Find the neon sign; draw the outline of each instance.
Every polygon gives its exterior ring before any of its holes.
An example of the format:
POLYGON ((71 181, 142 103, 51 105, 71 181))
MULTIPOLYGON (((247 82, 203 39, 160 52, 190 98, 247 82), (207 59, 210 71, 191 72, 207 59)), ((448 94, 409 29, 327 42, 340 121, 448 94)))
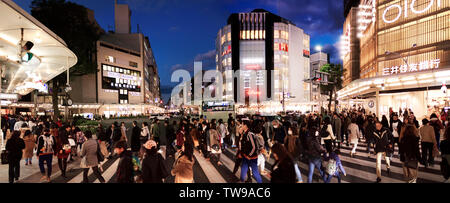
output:
MULTIPOLYGON (((401 17, 403 12, 404 12, 404 18, 407 18, 408 16, 408 0, 404 0, 404 8, 402 8, 402 6, 398 4, 395 4, 388 7, 384 10, 382 17, 384 22, 389 24, 392 23, 396 22, 401 17), (394 19, 390 20, 387 20, 386 17, 387 12, 393 9, 398 10, 398 14, 397 15, 394 19)), ((434 4, 435 0, 432 0, 430 0, 429 4, 422 10, 416 10, 414 7, 415 3, 416 5, 416 0, 412 0, 411 3, 410 5, 409 3, 409 7, 412 13, 416 14, 420 14, 430 10, 433 5, 434 4)), ((437 8, 441 6, 441 0, 437 0, 437 8)))
POLYGON ((434 59, 436 60, 424 61, 417 64, 410 64, 409 67, 407 65, 395 66, 389 68, 389 67, 384 68, 383 71, 383 75, 390 75, 402 73, 413 72, 422 71, 431 69, 435 69, 439 68, 440 60, 441 59, 434 59))

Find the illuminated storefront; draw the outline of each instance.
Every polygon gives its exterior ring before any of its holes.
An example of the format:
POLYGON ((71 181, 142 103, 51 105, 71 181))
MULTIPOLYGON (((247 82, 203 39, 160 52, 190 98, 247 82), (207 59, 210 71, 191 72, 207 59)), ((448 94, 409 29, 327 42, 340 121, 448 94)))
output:
POLYGON ((349 101, 358 98, 369 101, 378 101, 378 105, 374 105, 373 111, 384 115, 391 106, 395 112, 400 109, 411 108, 418 116, 425 116, 448 105, 448 94, 441 89, 447 85, 450 79, 450 1, 442 0, 399 0, 393 1, 383 0, 361 1, 359 22, 369 22, 365 25, 359 25, 360 50, 360 78, 353 81, 338 92, 342 107, 349 106, 349 101), (376 16, 373 18, 366 18, 372 15, 376 16))

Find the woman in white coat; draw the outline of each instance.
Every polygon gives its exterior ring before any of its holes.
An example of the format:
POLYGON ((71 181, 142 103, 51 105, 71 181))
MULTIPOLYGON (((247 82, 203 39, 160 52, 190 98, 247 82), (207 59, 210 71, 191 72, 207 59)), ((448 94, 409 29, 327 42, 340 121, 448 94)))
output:
POLYGON ((349 140, 352 145, 353 143, 353 147, 351 153, 351 157, 352 157, 356 154, 356 150, 358 142, 358 140, 361 136, 361 133, 357 124, 356 123, 356 119, 354 118, 352 118, 351 123, 348 127, 349 140))

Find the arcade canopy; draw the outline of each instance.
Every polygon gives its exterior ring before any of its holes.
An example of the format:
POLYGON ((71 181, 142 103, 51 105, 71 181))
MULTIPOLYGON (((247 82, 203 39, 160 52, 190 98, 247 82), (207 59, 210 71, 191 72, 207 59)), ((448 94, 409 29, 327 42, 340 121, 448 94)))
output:
POLYGON ((0 0, 0 64, 2 76, 1 93, 11 93, 25 95, 36 89, 42 90, 46 89, 45 83, 72 67, 77 63, 77 57, 67 46, 63 40, 24 10, 10 0, 0 0), (22 47, 29 41, 34 44, 31 50, 27 51, 22 50, 22 47))

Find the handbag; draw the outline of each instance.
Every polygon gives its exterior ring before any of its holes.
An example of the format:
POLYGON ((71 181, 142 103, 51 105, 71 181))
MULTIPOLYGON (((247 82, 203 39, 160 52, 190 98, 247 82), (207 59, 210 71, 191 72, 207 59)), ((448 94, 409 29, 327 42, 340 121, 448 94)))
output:
POLYGON ((439 150, 436 145, 433 147, 433 157, 438 157, 440 153, 439 150))
POLYGON ((74 139, 70 138, 68 139, 69 143, 69 144, 71 147, 75 147, 76 145, 76 143, 74 139))
POLYGON ((104 160, 104 156, 100 149, 100 146, 98 142, 97 145, 97 153, 96 151, 97 155, 98 162, 103 162, 104 160))
POLYGON ((86 156, 84 156, 81 160, 80 164, 80 168, 88 168, 86 163, 87 161, 86 160, 86 156))
POLYGON ((413 169, 417 169, 418 167, 418 160, 409 158, 406 158, 406 159, 404 163, 405 167, 413 169))

